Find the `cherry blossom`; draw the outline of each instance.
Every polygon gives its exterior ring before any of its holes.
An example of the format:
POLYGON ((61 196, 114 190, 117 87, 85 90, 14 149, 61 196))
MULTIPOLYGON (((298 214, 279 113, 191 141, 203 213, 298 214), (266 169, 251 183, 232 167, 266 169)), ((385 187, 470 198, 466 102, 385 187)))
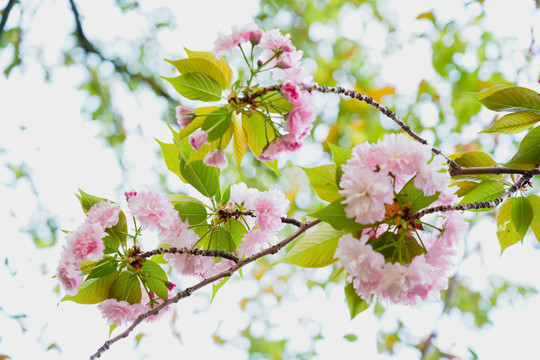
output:
POLYGON ((103 228, 109 228, 115 226, 118 222, 119 218, 119 214, 121 210, 117 205, 109 201, 103 201, 95 204, 90 208, 87 214, 89 222, 99 223, 103 228))
POLYGON ((67 295, 75 296, 78 291, 78 287, 81 283, 83 279, 80 270, 75 264, 70 262, 65 259, 61 259, 60 263, 57 269, 56 275, 65 291, 67 295))
POLYGON ((225 152, 223 150, 219 149, 216 149, 212 150, 205 156, 203 161, 207 166, 211 166, 215 167, 224 168, 227 166, 228 162, 225 156, 225 152))
POLYGON ((174 224, 175 220, 178 216, 177 212, 174 208, 169 199, 163 195, 149 191, 143 191, 128 200, 128 207, 131 211, 132 215, 141 223, 142 228, 161 230, 170 228, 174 224))
POLYGON ((184 128, 192 122, 195 117, 195 115, 194 111, 185 107, 181 106, 177 106, 175 110, 176 110, 176 117, 177 121, 181 128, 184 128))
POLYGON ((64 249, 64 255, 66 259, 73 263, 78 264, 88 260, 97 261, 103 257, 103 253, 105 246, 102 239, 108 235, 104 230, 103 226, 97 223, 85 222, 78 227, 76 231, 71 232, 66 236, 67 243, 64 249))

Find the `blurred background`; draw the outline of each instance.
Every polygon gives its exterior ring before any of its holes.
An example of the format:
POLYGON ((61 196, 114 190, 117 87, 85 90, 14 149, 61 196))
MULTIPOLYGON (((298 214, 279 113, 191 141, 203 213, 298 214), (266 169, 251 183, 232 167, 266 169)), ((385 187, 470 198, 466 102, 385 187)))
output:
MULTIPOLYGON (((540 1, 526 0, 507 2, 492 0, 421 1, 267 0, 134 1, 124 0, 1 0, 0 5, 0 203, 0 358, 25 359, 89 358, 108 337, 108 328, 95 306, 60 301, 64 294, 53 277, 64 242, 64 231, 74 230, 85 217, 74 194, 80 189, 125 205, 123 192, 133 189, 175 193, 194 193, 167 170, 156 141, 171 142, 168 124, 175 126, 174 109, 179 103, 191 108, 198 104, 180 97, 160 76, 172 76, 173 68, 163 60, 184 58, 184 48, 211 52, 217 32, 229 33, 232 26, 254 21, 263 29, 277 28, 290 35, 296 47, 304 51, 304 63, 319 84, 357 89, 394 110, 408 125, 446 153, 481 149, 503 164, 515 151, 520 135, 477 134, 494 122, 496 114, 481 107, 472 94, 495 85, 519 85, 539 91, 540 61, 540 1)), ((281 264, 271 266, 281 255, 262 260, 244 269, 243 280, 237 275, 222 288, 211 303, 211 289, 206 289, 179 303, 160 321, 139 326, 131 336, 114 345, 102 358, 155 359, 166 355, 181 358, 272 359, 353 358, 446 359, 533 358, 537 352, 537 334, 540 330, 540 253, 533 235, 501 254, 493 212, 467 214, 472 227, 461 247, 456 271, 441 301, 414 308, 376 304, 351 321, 344 298, 343 277, 333 278, 334 267, 307 270, 281 264)), ((242 164, 242 179, 234 165, 222 172, 222 184, 244 181, 251 187, 280 187, 291 201, 290 215, 298 218, 322 206, 300 167, 330 162, 326 141, 348 148, 367 140, 374 141, 397 127, 367 105, 333 95, 317 96, 318 116, 310 140, 300 151, 279 159, 280 177, 248 156, 242 164)), ((181 289, 197 281, 171 276, 181 289)))

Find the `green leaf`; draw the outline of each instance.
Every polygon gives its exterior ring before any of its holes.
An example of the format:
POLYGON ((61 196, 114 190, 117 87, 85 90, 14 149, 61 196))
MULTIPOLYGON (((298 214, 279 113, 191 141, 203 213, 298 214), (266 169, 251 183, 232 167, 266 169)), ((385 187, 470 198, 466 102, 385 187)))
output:
POLYGON ((112 227, 105 230, 109 235, 103 239, 104 244, 107 248, 112 249, 116 251, 121 244, 125 246, 127 238, 127 224, 126 217, 123 211, 120 211, 119 215, 119 219, 116 225, 112 227))
POLYGON ((182 75, 190 73, 201 73, 207 75, 216 81, 219 85, 221 89, 227 89, 227 80, 225 77, 225 75, 217 65, 209 60, 202 58, 190 58, 186 59, 177 60, 173 61, 165 59, 168 62, 174 66, 182 75))
POLYGON ((184 222, 187 218, 190 225, 198 224, 207 220, 208 215, 205 206, 198 202, 183 202, 175 205, 175 209, 176 209, 184 222))
POLYGON ((327 225, 322 225, 300 239, 288 250, 286 254, 279 262, 283 263, 287 263, 310 268, 323 267, 331 264, 337 260, 334 255, 339 239, 344 233, 336 230, 327 225))
POLYGON ((234 133, 233 148, 233 153, 235 161, 239 170, 241 169, 241 162, 247 151, 248 141, 245 129, 243 128, 240 120, 233 114, 233 129, 234 133))
POLYGON ((207 60, 211 62, 219 68, 224 75, 227 82, 226 84, 226 88, 230 88, 232 84, 233 77, 233 73, 229 65, 226 60, 222 58, 217 60, 214 55, 210 52, 192 51, 186 48, 184 48, 189 58, 202 58, 207 60))
POLYGON ((142 272, 142 276, 148 287, 150 291, 151 291, 159 297, 164 300, 168 300, 168 290, 166 284, 165 284, 168 280, 167 276, 164 270, 156 263, 150 260, 148 260, 143 263, 142 272))
POLYGON ((109 275, 115 272, 118 265, 118 261, 114 258, 106 255, 103 259, 93 264, 93 266, 89 269, 89 273, 86 279, 87 280, 95 278, 101 278, 109 275))
POLYGON ((343 174, 342 167, 352 156, 352 150, 348 149, 343 149, 327 141, 328 146, 329 146, 332 153, 332 158, 336 166, 336 184, 340 185, 339 184, 342 174, 343 174))
POLYGON ((208 140, 209 142, 220 138, 229 128, 231 124, 232 120, 231 112, 229 113, 226 106, 219 108, 210 114, 208 114, 202 124, 201 129, 208 133, 208 140))
POLYGON ((500 133, 513 134, 521 132, 531 127, 539 121, 540 121, 540 114, 523 111, 519 112, 511 113, 505 115, 496 122, 488 129, 481 132, 482 133, 487 133, 496 132, 500 133))
POLYGON ((335 200, 340 197, 340 194, 338 193, 339 189, 335 181, 336 165, 332 164, 310 168, 302 168, 308 177, 311 185, 317 194, 320 198, 326 201, 331 202, 335 200))
MULTIPOLYGON (((256 111, 249 117, 242 113, 242 125, 245 130, 247 137, 249 147, 256 157, 260 156, 265 146, 275 138, 275 129, 274 129, 271 121, 256 111)), ((277 160, 270 162, 263 162, 272 169, 279 175, 279 172, 277 168, 277 160)))
POLYGON ((211 301, 212 302, 216 295, 218 291, 230 278, 231 277, 227 277, 223 279, 218 283, 213 285, 213 287, 211 301))
POLYGON ((356 341, 358 338, 358 336, 354 334, 347 334, 343 336, 347 341, 352 342, 356 341))
POLYGON ((197 160, 204 160, 205 156, 212 150, 218 148, 225 149, 229 143, 231 139, 233 134, 233 129, 230 125, 226 130, 222 137, 214 140, 207 144, 202 146, 198 151, 192 151, 188 158, 188 163, 197 160))
POLYGON ((208 102, 211 101, 219 101, 221 98, 221 89, 219 83, 208 75, 201 73, 187 73, 187 74, 172 78, 161 77, 171 83, 178 93, 191 100, 199 100, 208 102))
MULTIPOLYGON (((474 186, 463 198, 459 204, 471 203, 485 201, 490 201, 495 199, 499 197, 504 191, 503 185, 500 181, 496 180, 486 180, 474 186)), ((472 211, 488 211, 489 208, 485 209, 481 209, 471 210, 472 211)))
POLYGON ((242 222, 238 220, 234 219, 230 219, 227 223, 227 227, 230 232, 230 235, 232 239, 236 246, 237 247, 242 241, 243 236, 248 232, 248 231, 242 222))
POLYGON ((457 197, 462 197, 472 190, 478 183, 477 183, 473 181, 461 181, 453 183, 460 188, 459 189, 456 193, 457 197))
POLYGON ((140 282, 137 276, 129 272, 123 271, 118 277, 111 286, 109 290, 108 298, 113 298, 119 301, 126 301, 131 304, 140 303, 142 297, 141 286, 140 282))
POLYGON ((497 215, 497 234, 498 238, 501 248, 501 256, 505 249, 514 244, 520 241, 520 236, 512 221, 511 216, 511 211, 514 199, 515 198, 508 198, 501 206, 497 215))
POLYGON ((93 205, 100 202, 104 202, 108 201, 107 199, 94 196, 86 193, 80 189, 79 188, 80 195, 76 195, 80 202, 84 212, 86 214, 93 205))
POLYGON ((210 198, 215 195, 219 186, 219 170, 215 167, 206 166, 202 160, 196 160, 186 165, 183 160, 180 165, 180 170, 182 175, 186 180, 190 184, 203 195, 210 198))
POLYGON ((202 249, 211 250, 219 250, 227 252, 232 252, 236 249, 236 245, 231 236, 231 232, 226 229, 221 227, 218 227, 213 229, 209 235, 203 241, 200 246, 202 249))
POLYGON ((540 127, 536 127, 529 132, 522 140, 519 146, 518 152, 512 158, 507 164, 509 167, 513 164, 540 164, 540 127))
POLYGON ((187 182, 183 177, 180 172, 180 153, 178 147, 173 144, 162 143, 162 142, 156 139, 160 146, 166 165, 168 169, 179 177, 183 182, 187 182))
POLYGON ((341 202, 346 199, 344 197, 340 197, 320 210, 316 212, 309 215, 329 224, 337 230, 345 230, 354 231, 363 229, 372 226, 368 225, 360 224, 356 223, 354 219, 351 219, 346 216, 345 209, 346 205, 341 202))
POLYGON ((344 288, 345 293, 345 297, 348 305, 349 311, 352 320, 359 314, 369 308, 370 304, 359 296, 356 292, 352 284, 348 282, 344 288))
POLYGON ((424 249, 417 241, 417 240, 409 236, 403 235, 399 236, 391 232, 387 231, 375 239, 371 240, 370 243, 375 251, 377 251, 383 254, 387 262, 393 263, 398 262, 402 264, 409 264, 414 257, 419 255, 425 253, 424 249), (405 248, 398 252, 398 247, 401 247, 401 243, 403 240, 405 244, 405 248))
POLYGON ((93 278, 89 280, 85 280, 78 288, 78 292, 75 296, 71 296, 67 295, 61 300, 63 301, 69 300, 81 304, 94 304, 102 302, 108 298, 109 291, 112 285, 118 277, 118 273, 116 271, 106 276, 99 278, 93 278))
POLYGON ((496 111, 509 111, 513 112, 520 111, 528 111, 540 114, 540 95, 534 91, 527 88, 519 87, 506 87, 504 88, 497 88, 495 92, 491 89, 484 92, 477 94, 477 96, 481 103, 489 109, 496 111))
POLYGON ((540 243, 540 197, 536 195, 529 195, 528 198, 530 202, 532 208, 533 218, 530 226, 534 233, 536 237, 537 241, 539 241, 540 243))
POLYGON ((423 194, 425 193, 414 186, 414 177, 408 181, 408 182, 396 196, 399 203, 402 207, 406 205, 410 206, 410 212, 414 213, 422 209, 427 207, 435 201, 436 201, 440 193, 438 192, 431 196, 427 197, 423 194))
POLYGON ((512 221, 514 225, 522 240, 524 237, 533 219, 533 209, 531 203, 527 197, 518 197, 513 200, 511 211, 511 215, 512 221))

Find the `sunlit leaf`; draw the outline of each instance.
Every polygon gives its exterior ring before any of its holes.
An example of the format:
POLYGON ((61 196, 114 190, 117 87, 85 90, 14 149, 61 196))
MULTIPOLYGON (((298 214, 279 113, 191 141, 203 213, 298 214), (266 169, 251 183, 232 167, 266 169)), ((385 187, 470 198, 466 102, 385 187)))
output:
POLYGON ((401 206, 409 205, 410 212, 414 213, 418 211, 427 207, 435 201, 436 201, 440 193, 438 192, 433 195, 429 196, 425 196, 423 191, 418 189, 414 185, 414 177, 408 181, 408 182, 396 196, 396 198, 401 206))
POLYGON ((196 160, 186 165, 183 160, 180 165, 180 169, 181 173, 188 183, 192 185, 196 189, 203 195, 207 197, 211 197, 215 195, 219 186, 219 170, 215 167, 206 166, 202 160, 196 160))
POLYGON ((347 217, 345 211, 346 205, 341 202, 346 199, 344 197, 340 197, 320 210, 309 215, 313 217, 328 223, 337 230, 345 230, 354 231, 363 229, 371 225, 357 224, 355 220, 347 217))
POLYGON ((334 255, 339 239, 344 233, 336 230, 327 225, 323 225, 310 232, 300 239, 289 249, 285 255, 279 262, 292 264, 308 268, 323 267, 329 265, 336 261, 334 255))
POLYGON ((187 74, 172 78, 162 77, 166 80, 176 89, 179 94, 191 100, 198 100, 210 102, 211 101, 219 101, 221 98, 221 88, 217 81, 205 74, 199 73, 187 73, 187 74))
POLYGON ((492 110, 497 111, 531 111, 540 114, 540 95, 534 91, 527 88, 519 87, 505 87, 503 88, 498 88, 494 91, 490 89, 478 94, 477 97, 483 105, 492 110))
POLYGON ((88 280, 84 281, 79 287, 78 292, 75 296, 71 296, 67 295, 61 300, 63 301, 69 300, 81 304, 94 304, 99 303, 103 301, 108 298, 109 291, 112 285, 118 277, 118 273, 115 272, 107 276, 99 278, 95 278, 88 280))
MULTIPOLYGON (((485 201, 490 201, 495 199, 499 197, 504 191, 503 185, 500 181, 496 180, 486 180, 474 186, 463 198, 459 204, 471 203, 485 201)), ((477 211, 488 211, 488 209, 478 209, 477 211)))
POLYGON ((233 129, 234 133, 233 148, 233 153, 235 161, 237 165, 238 169, 240 169, 241 162, 247 151, 248 143, 246 132, 242 125, 240 120, 233 113, 233 129))
POLYGON ((151 291, 159 297, 164 300, 168 300, 168 290, 166 284, 165 284, 168 280, 167 276, 164 270, 156 263, 150 260, 148 260, 143 263, 142 271, 142 275, 150 291, 151 291))
POLYGON ((340 185, 339 184, 342 174, 343 174, 342 167, 352 156, 352 151, 347 149, 343 149, 327 141, 327 143, 332 153, 332 159, 336 165, 336 184, 340 185))
POLYGON ((540 164, 540 127, 536 127, 529 132, 522 140, 519 146, 518 151, 508 163, 507 165, 510 166, 513 164, 540 164))
POLYGON ((459 189, 456 193, 457 197, 462 197, 471 191, 478 183, 471 181, 460 181, 455 183, 455 184, 459 189))
POLYGON ((178 148, 173 144, 162 143, 162 142, 156 139, 160 146, 166 165, 168 169, 179 177, 183 182, 187 182, 183 177, 180 172, 180 153, 178 148))
MULTIPOLYGON (((497 166, 497 163, 486 153, 479 151, 471 151, 467 152, 458 153, 448 156, 455 161, 459 165, 465 167, 488 167, 497 166)), ((500 175, 488 174, 481 174, 479 175, 461 175, 453 177, 454 180, 485 180, 489 179, 500 178, 500 175)))
POLYGON ((501 248, 501 256, 506 248, 520 241, 520 236, 518 232, 513 223, 511 216, 511 211, 514 198, 508 198, 500 207, 497 216, 497 234, 501 248))
MULTIPOLYGON (((256 157, 260 156, 265 146, 275 138, 274 128, 272 126, 272 122, 267 119, 257 112, 248 117, 244 113, 242 116, 242 125, 246 132, 249 147, 256 157)), ((263 162, 272 169, 279 175, 279 172, 277 168, 277 160, 272 162, 263 162)))
POLYGON ((482 131, 482 133, 487 133, 496 132, 500 133, 513 134, 521 132, 531 127, 539 121, 540 121, 540 114, 529 112, 521 111, 519 112, 511 113, 505 115, 492 125, 489 129, 482 131))
POLYGON ((230 88, 232 84, 233 77, 233 73, 231 69, 226 60, 222 58, 218 59, 210 52, 194 51, 188 50, 190 49, 184 48, 189 58, 202 58, 207 60, 211 62, 217 66, 221 70, 224 75, 227 82, 226 84, 226 88, 230 88))
POLYGON ((540 197, 536 195, 529 195, 528 198, 530 202, 532 208, 533 218, 530 226, 533 231, 535 235, 537 240, 540 242, 540 197))
POLYGON ((336 170, 336 165, 332 164, 311 168, 302 168, 308 177, 311 185, 317 194, 320 198, 326 201, 331 202, 335 200, 340 197, 338 185, 337 187, 335 178, 336 170))
POLYGON ((229 113, 226 107, 222 107, 207 115, 200 128, 208 133, 208 141, 210 142, 214 140, 219 139, 227 130, 230 126, 232 121, 231 113, 229 113))
POLYGON ((359 314, 369 308, 370 304, 359 296, 351 283, 347 283, 344 289, 345 293, 345 297, 347 302, 351 319, 353 319, 359 314))
POLYGON ((214 79, 218 83, 222 89, 227 89, 227 80, 224 73, 221 70, 216 64, 207 59, 201 58, 189 58, 187 59, 182 59, 173 61, 164 59, 171 64, 183 75, 189 73, 202 73, 207 75, 214 79))
POLYGON ((533 217, 533 209, 531 203, 527 197, 516 197, 512 203, 511 214, 512 221, 517 231, 522 239, 523 239, 532 221, 533 217))
POLYGON ((129 272, 123 271, 117 278, 111 286, 109 290, 108 298, 113 298, 119 301, 126 301, 131 304, 140 303, 142 295, 140 282, 137 276, 129 272))
POLYGON ((183 221, 189 220, 190 225, 198 224, 206 220, 208 216, 205 206, 198 202, 182 202, 177 204, 173 207, 177 210, 183 221))

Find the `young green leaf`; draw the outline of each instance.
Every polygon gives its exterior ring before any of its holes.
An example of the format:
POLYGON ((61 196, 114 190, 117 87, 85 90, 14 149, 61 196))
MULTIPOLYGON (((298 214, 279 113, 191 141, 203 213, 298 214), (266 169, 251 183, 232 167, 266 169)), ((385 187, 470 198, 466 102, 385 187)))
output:
POLYGON ((355 231, 363 229, 371 225, 357 224, 355 220, 347 217, 345 211, 346 205, 341 202, 346 199, 344 197, 340 197, 320 210, 314 213, 310 214, 310 216, 318 219, 328 223, 337 230, 342 230, 355 231))
POLYGON ((344 288, 345 293, 345 297, 348 305, 351 320, 355 318, 359 314, 369 308, 370 304, 359 296, 356 292, 352 284, 348 282, 344 288))
POLYGON ((80 202, 84 212, 86 214, 94 204, 101 202, 109 201, 107 199, 94 196, 86 193, 80 189, 79 190, 80 195, 76 193, 76 195, 80 202))
POLYGON ((214 55, 210 52, 192 51, 186 48, 184 48, 189 58, 200 58, 205 59, 209 61, 218 67, 225 77, 226 81, 226 88, 230 88, 232 84, 233 77, 233 73, 230 67, 227 62, 224 58, 216 59, 214 55))
POLYGON ((216 295, 218 291, 230 278, 231 277, 227 277, 223 279, 218 283, 213 285, 213 287, 211 301, 212 302, 216 295))
POLYGON ((540 114, 540 95, 534 91, 527 88, 519 87, 506 87, 502 88, 497 88, 495 92, 490 89, 477 95, 477 96, 481 103, 489 109, 496 111, 509 111, 513 112, 520 111, 528 111, 540 114))
POLYGON ((208 115, 220 108, 216 106, 212 106, 208 107, 200 107, 193 110, 196 115, 195 119, 189 124, 185 127, 181 129, 177 139, 180 141, 184 139, 190 135, 202 126, 202 124, 208 115))
POLYGON ((108 298, 109 291, 112 285, 118 277, 118 273, 116 271, 106 276, 99 278, 93 278, 89 280, 85 280, 78 288, 78 293, 74 296, 66 295, 61 301, 69 300, 81 304, 94 304, 102 302, 108 298))
MULTIPOLYGON (((448 156, 455 161, 458 165, 465 167, 487 167, 496 166, 497 164, 491 157, 491 156, 486 153, 478 151, 471 151, 467 152, 458 153, 448 156)), ((462 175, 453 177, 453 180, 485 180, 489 179, 500 178, 500 175, 487 174, 483 175, 462 175)))
POLYGON ((481 132, 482 133, 488 133, 495 132, 509 134, 513 134, 521 132, 530 128, 540 120, 540 114, 524 111, 512 113, 505 115, 496 122, 488 129, 481 132))
POLYGON ((311 268, 322 267, 329 265, 336 261, 334 255, 339 239, 344 233, 336 230, 327 225, 322 225, 313 231, 308 233, 298 241, 288 250, 286 254, 279 262, 293 264, 298 266, 311 268))
POLYGON ((227 107, 221 107, 209 114, 208 114, 202 124, 201 129, 208 133, 208 142, 218 139, 228 130, 231 125, 232 121, 232 116, 230 112, 228 112, 227 107))
POLYGON ((328 146, 329 146, 332 153, 332 158, 336 166, 336 184, 340 185, 339 184, 342 174, 343 174, 342 167, 352 156, 352 150, 343 149, 327 141, 328 146))
POLYGON ((533 219, 533 209, 531 203, 527 197, 516 197, 512 203, 511 214, 512 221, 514 225, 522 240, 524 237, 533 219))
MULTIPOLYGON (((499 197, 504 191, 503 185, 500 181, 496 180, 486 180, 474 186, 463 198, 459 204, 471 203, 483 201, 490 201, 495 199, 499 197)), ((479 209, 473 211, 488 211, 488 209, 479 209)))
MULTIPOLYGON (((260 156, 265 146, 276 137, 273 123, 257 112, 255 112, 249 117, 242 113, 242 125, 246 133, 249 147, 256 157, 260 156)), ((262 162, 275 171, 279 176, 279 172, 277 168, 277 160, 272 162, 262 162)))
POLYGON ((172 78, 161 77, 168 81, 177 91, 181 95, 191 100, 199 100, 208 102, 220 100, 222 91, 218 82, 206 74, 200 73, 187 73, 187 74, 172 78))
POLYGON ((512 164, 540 164, 540 127, 536 127, 529 132, 522 140, 519 146, 518 152, 514 155, 512 159, 507 163, 508 166, 512 166, 512 164))
POLYGON ((225 77, 225 75, 218 66, 209 60, 202 58, 189 58, 187 59, 182 59, 173 61, 164 59, 171 64, 183 75, 189 73, 202 73, 207 75, 215 80, 219 85, 221 89, 227 89, 227 80, 225 77))
POLYGON ((205 206, 197 202, 180 202, 173 207, 177 210, 183 221, 188 220, 190 225, 198 224, 203 222, 207 220, 208 215, 205 206))
POLYGON ((497 234, 501 248, 501 256, 505 249, 514 244, 520 241, 520 236, 512 220, 511 215, 511 211, 514 199, 515 198, 508 198, 500 207, 499 211, 497 215, 497 234))
POLYGON ((180 165, 180 169, 181 173, 186 180, 190 184, 202 194, 207 197, 211 197, 215 195, 219 185, 219 170, 214 167, 206 166, 202 160, 196 160, 188 164, 186 164, 183 160, 180 165))
POLYGON ((147 285, 149 289, 159 297, 164 300, 168 299, 168 290, 166 284, 165 284, 168 280, 167 276, 164 270, 156 263, 150 260, 148 260, 143 263, 142 272, 142 276, 147 285))
POLYGON ((311 185, 317 194, 320 198, 326 201, 331 202, 335 200, 340 197, 340 194, 338 193, 339 189, 335 181, 336 165, 332 164, 310 168, 302 168, 308 177, 311 185))
POLYGON ((242 242, 243 235, 244 236, 248 231, 242 222, 238 220, 234 219, 230 219, 227 223, 227 228, 229 231, 232 239, 235 244, 235 248, 236 247, 242 242))
POLYGON ((116 225, 111 228, 106 229, 108 236, 103 239, 104 244, 107 248, 112 249, 116 251, 121 244, 125 246, 127 238, 127 224, 126 217, 123 211, 119 211, 119 219, 116 225))
POLYGON ((540 242, 540 197, 536 195, 529 195, 528 198, 530 202, 532 208, 533 218, 530 226, 534 233, 538 241, 540 242))
POLYGON ((233 113, 233 128, 234 134, 233 147, 233 151, 235 162, 239 170, 241 169, 241 162, 247 151, 248 143, 247 135, 245 130, 242 125, 240 120, 233 113))
POLYGON ((140 282, 137 276, 129 272, 123 271, 118 277, 111 286, 109 290, 108 298, 113 298, 119 301, 126 301, 131 304, 140 303, 142 295, 140 282))
POLYGON ((454 183, 454 185, 458 186, 459 190, 455 193, 458 197, 462 197, 464 196, 472 190, 477 184, 476 182, 472 181, 459 181, 454 183))
POLYGON ((93 264, 88 275, 86 279, 87 280, 95 278, 101 278, 111 274, 116 271, 116 269, 118 266, 118 260, 110 256, 106 256, 101 260, 93 264))
POLYGON ((162 143, 162 142, 156 139, 160 146, 166 165, 168 169, 179 177, 183 182, 187 182, 183 177, 180 172, 180 153, 178 147, 173 144, 162 143))

